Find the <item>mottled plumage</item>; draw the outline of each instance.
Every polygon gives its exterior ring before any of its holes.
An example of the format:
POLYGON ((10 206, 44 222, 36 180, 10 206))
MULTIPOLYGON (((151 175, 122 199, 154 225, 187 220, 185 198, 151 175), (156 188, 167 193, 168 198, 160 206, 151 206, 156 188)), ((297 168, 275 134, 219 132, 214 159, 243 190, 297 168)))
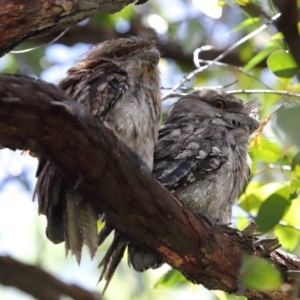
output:
MULTIPOLYGON (((68 71, 68 76, 59 83, 60 87, 75 100, 80 103, 106 126, 112 130, 114 134, 142 157, 151 169, 153 164, 153 153, 157 135, 161 113, 161 101, 159 87, 159 72, 157 67, 160 56, 154 40, 147 40, 136 37, 130 37, 105 41, 88 52, 84 58, 68 71)), ((55 243, 66 241, 66 249, 76 255, 78 261, 80 261, 82 244, 86 244, 89 247, 92 257, 98 247, 96 222, 98 217, 90 203, 78 193, 60 176, 51 163, 43 158, 40 158, 37 173, 38 180, 36 187, 36 193, 38 200, 40 213, 45 214, 48 222, 46 231, 48 238, 55 243)))
POLYGON ((251 163, 247 147, 251 133, 258 128, 258 121, 249 115, 258 113, 258 105, 252 102, 246 104, 233 96, 218 90, 202 90, 202 91, 191 94, 179 100, 170 112, 164 126, 160 128, 158 145, 155 150, 155 161, 153 171, 154 176, 164 185, 174 192, 177 197, 195 212, 199 211, 208 215, 219 223, 230 223, 232 206, 248 181, 251 163), (218 105, 225 108, 218 108, 218 105))
MULTIPOLYGON (((219 90, 205 89, 183 97, 173 106, 168 115, 164 126, 160 127, 158 142, 155 148, 153 174, 159 181, 169 189, 186 205, 195 213, 204 215, 219 223, 230 223, 233 205, 239 195, 243 190, 249 178, 251 162, 248 152, 248 145, 250 136, 259 126, 257 119, 259 106, 253 102, 245 103, 233 96, 219 90)), ((116 232, 113 243, 108 251, 109 255, 103 259, 105 277, 110 279, 117 265, 115 261, 120 261, 127 243, 128 247, 128 262, 135 270, 140 271, 160 266, 163 262, 158 254, 129 240, 128 237, 122 237, 122 233, 116 232)), ((102 241, 105 236, 100 234, 102 241)))

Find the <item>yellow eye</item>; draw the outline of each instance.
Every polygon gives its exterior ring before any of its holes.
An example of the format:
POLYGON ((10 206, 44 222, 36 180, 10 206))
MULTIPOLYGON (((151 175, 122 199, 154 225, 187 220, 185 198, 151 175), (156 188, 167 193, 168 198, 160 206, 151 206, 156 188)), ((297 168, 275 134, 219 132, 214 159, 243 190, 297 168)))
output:
POLYGON ((219 109, 225 109, 226 107, 226 105, 224 101, 220 100, 215 100, 212 102, 212 106, 213 106, 219 109))
POLYGON ((122 50, 117 50, 119 51, 115 51, 113 54, 114 59, 115 58, 119 58, 124 57, 126 56, 126 52, 122 50))

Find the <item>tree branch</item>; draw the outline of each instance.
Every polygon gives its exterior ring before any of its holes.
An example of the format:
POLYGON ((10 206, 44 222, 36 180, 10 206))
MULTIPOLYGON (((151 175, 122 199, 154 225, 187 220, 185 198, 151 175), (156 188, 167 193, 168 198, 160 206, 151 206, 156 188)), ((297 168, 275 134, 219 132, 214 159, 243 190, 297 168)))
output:
POLYGON ((1 38, 0 51, 0 57, 15 47, 23 41, 29 38, 44 36, 54 32, 58 32, 79 22, 82 20, 92 16, 97 13, 115 13, 130 3, 134 2, 134 0, 112 1, 108 0, 24 0, 20 1, 2 0, 0 14, 0 34, 1 38))
POLYGON ((0 256, 0 283, 7 286, 13 286, 31 295, 37 299, 44 300, 59 300, 63 296, 68 296, 75 300, 100 300, 103 298, 97 293, 91 293, 75 285, 69 285, 57 279, 39 268, 21 263, 8 256, 0 256))
POLYGON ((300 40, 298 28, 298 19, 299 21, 297 2, 296 0, 286 2, 284 1, 274 0, 274 3, 282 14, 277 22, 277 26, 278 30, 282 32, 284 36, 286 43, 299 67, 300 67, 300 40))
MULTIPOLYGON (((53 163, 65 178, 83 194, 87 196, 98 212, 104 211, 118 229, 140 243, 148 245, 160 253, 171 266, 179 270, 192 282, 202 284, 210 289, 221 289, 230 293, 238 293, 239 267, 241 257, 244 252, 254 254, 251 241, 234 229, 214 224, 205 219, 198 219, 152 176, 151 172, 141 158, 115 137, 112 132, 85 111, 84 107, 71 99, 55 86, 44 82, 25 77, 1 75, 0 80, 0 144, 11 149, 29 149, 39 155, 43 155, 53 163)), ((270 259, 281 271, 287 284, 292 283, 287 278, 286 270, 300 270, 300 258, 279 252, 272 252, 270 259)), ((246 290, 245 295, 250 299, 289 299, 290 292, 279 291, 267 293, 246 290)))
MULTIPOLYGON (((297 1, 295 0, 287 1, 275 0, 273 2, 276 7, 281 14, 279 18, 274 24, 280 33, 281 32, 283 34, 287 45, 290 51, 298 65, 300 68, 300 40, 298 28, 298 21, 299 19, 297 1)), ((264 17, 269 20, 271 19, 271 15, 270 15, 258 4, 254 2, 250 2, 245 5, 240 5, 240 7, 253 16, 264 17)))

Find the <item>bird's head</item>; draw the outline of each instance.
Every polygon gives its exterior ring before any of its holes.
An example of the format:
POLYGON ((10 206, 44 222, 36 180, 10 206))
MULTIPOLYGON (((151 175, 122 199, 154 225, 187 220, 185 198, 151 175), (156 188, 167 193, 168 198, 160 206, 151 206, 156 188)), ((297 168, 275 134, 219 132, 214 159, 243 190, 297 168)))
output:
POLYGON ((184 118, 190 118, 189 114, 193 114, 195 123, 197 120, 208 119, 213 119, 213 123, 228 127, 234 129, 238 128, 246 131, 250 134, 254 132, 259 127, 258 114, 260 105, 253 101, 246 103, 230 94, 217 89, 203 89, 196 92, 194 92, 181 98, 174 106, 169 115, 168 119, 173 117, 171 115, 180 115, 184 118))
POLYGON ((96 46, 87 53, 84 59, 85 61, 90 60, 96 60, 100 58, 112 61, 117 65, 127 71, 128 65, 131 65, 131 67, 143 66, 144 67, 155 67, 158 65, 160 54, 156 46, 158 40, 154 39, 146 39, 139 37, 129 37, 127 38, 121 38, 108 40, 101 43, 96 46))

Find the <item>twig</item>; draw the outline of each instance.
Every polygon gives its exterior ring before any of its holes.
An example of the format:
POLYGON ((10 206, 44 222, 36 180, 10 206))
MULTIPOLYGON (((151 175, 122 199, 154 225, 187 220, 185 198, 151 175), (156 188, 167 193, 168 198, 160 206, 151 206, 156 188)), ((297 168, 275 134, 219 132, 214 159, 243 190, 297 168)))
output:
POLYGON ((226 93, 231 94, 275 94, 287 96, 292 97, 300 97, 300 94, 281 90, 268 90, 262 89, 248 90, 241 89, 237 90, 234 90, 226 91, 226 93))
MULTIPOLYGON (((212 87, 215 89, 224 89, 231 86, 232 85, 236 84, 239 81, 237 80, 234 81, 227 84, 215 86, 212 87)), ((192 87, 190 88, 182 88, 179 90, 186 91, 191 91, 204 89, 208 88, 212 88, 210 87, 202 87, 200 88, 192 87)), ((160 87, 160 89, 170 90, 173 88, 171 87, 160 87)), ((185 95, 187 94, 183 94, 181 95, 185 95)))
MULTIPOLYGON (((248 90, 241 89, 237 90, 230 90, 226 91, 226 93, 231 94, 275 94, 282 95, 290 97, 300 97, 300 94, 281 90, 274 90, 258 89, 248 90)), ((185 96, 188 94, 186 93, 173 93, 169 95, 168 98, 180 97, 185 96)), ((191 88, 190 90, 196 91, 197 90, 201 90, 206 88, 208 87, 204 87, 200 88, 191 88)), ((210 87, 210 88, 219 89, 218 85, 214 87, 210 87)), ((273 111, 272 115, 274 113, 273 111)))
MULTIPOLYGON (((256 80, 266 87, 266 88, 271 89, 273 89, 267 85, 258 77, 252 73, 245 70, 241 67, 236 66, 221 62, 215 62, 214 65, 221 67, 227 68, 229 69, 233 69, 238 71, 256 80)), ((198 62, 201 63, 209 64, 211 61, 212 60, 207 60, 198 58, 198 62)))
MULTIPOLYGON (((187 82, 191 80, 195 75, 205 70, 216 62, 220 61, 222 59, 234 49, 253 37, 259 33, 264 30, 271 24, 280 17, 280 14, 276 14, 276 15, 272 17, 271 21, 268 22, 244 37, 238 41, 221 54, 209 63, 208 64, 197 69, 192 72, 188 75, 183 78, 179 83, 175 85, 171 91, 162 97, 163 101, 168 98, 176 91, 187 82)), ((212 47, 210 46, 206 46, 199 48, 194 51, 194 56, 204 51, 206 51, 212 47)))
POLYGON ((15 50, 9 52, 15 54, 20 54, 30 52, 36 50, 40 48, 45 47, 52 44, 61 38, 69 29, 68 27, 67 29, 66 29, 55 38, 48 43, 45 43, 41 45, 39 45, 35 47, 30 48, 22 50, 15 50))

